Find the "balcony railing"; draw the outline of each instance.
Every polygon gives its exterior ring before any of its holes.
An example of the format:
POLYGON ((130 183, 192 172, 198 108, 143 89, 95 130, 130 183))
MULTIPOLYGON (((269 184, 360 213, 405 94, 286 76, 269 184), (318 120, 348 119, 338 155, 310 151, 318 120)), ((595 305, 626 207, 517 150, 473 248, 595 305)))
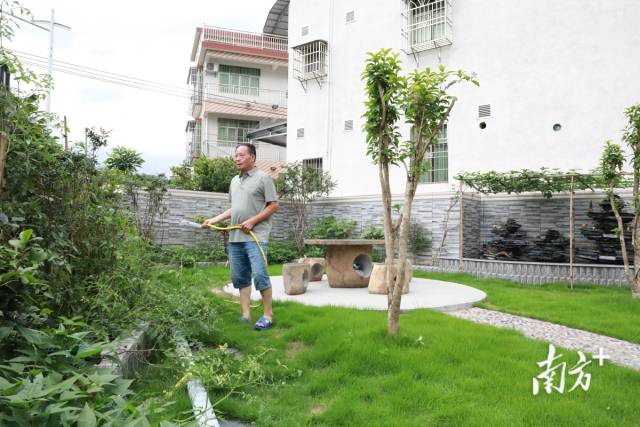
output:
POLYGON ((254 102, 271 105, 276 105, 279 107, 286 107, 288 95, 286 91, 282 91, 267 89, 261 89, 246 87, 242 87, 226 85, 221 85, 207 84, 204 89, 204 100, 216 100, 222 97, 245 102, 254 102))
POLYGON ((235 46, 249 47, 254 48, 286 52, 288 51, 288 41, 287 37, 283 37, 263 34, 232 30, 222 28, 205 26, 203 29, 203 41, 211 41, 223 43, 235 46))

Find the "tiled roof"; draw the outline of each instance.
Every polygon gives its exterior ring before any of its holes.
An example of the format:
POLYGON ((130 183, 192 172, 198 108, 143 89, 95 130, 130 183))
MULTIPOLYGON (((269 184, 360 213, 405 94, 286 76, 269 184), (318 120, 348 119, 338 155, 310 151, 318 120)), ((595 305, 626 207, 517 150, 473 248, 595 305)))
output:
POLYGON ((275 180, 284 169, 287 163, 281 161, 267 160, 256 160, 256 167, 269 175, 275 180))

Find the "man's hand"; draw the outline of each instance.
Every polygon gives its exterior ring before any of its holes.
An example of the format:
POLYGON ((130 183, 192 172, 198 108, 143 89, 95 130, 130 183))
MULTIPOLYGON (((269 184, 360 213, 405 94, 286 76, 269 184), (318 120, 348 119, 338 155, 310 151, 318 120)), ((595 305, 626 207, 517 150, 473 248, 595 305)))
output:
POLYGON ((241 228, 244 233, 249 234, 252 229, 253 229, 255 225, 253 221, 251 220, 247 220, 239 224, 241 228))
POLYGON ((215 218, 210 218, 206 220, 201 224, 201 228, 209 228, 210 225, 214 225, 217 221, 215 221, 215 218))

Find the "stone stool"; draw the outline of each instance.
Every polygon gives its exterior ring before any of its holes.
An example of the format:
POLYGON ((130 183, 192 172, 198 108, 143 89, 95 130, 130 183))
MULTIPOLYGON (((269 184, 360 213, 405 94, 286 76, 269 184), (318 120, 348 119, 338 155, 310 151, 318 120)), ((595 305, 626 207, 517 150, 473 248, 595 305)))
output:
POLYGON ((288 295, 296 295, 305 293, 308 286, 311 269, 308 263, 287 263, 283 265, 283 280, 285 292, 288 295))
POLYGON ((325 258, 313 257, 308 258, 306 257, 298 260, 298 263, 307 263, 310 267, 310 277, 309 281, 312 282, 321 281, 324 273, 325 265, 325 258))
MULTIPOLYGON (((368 291, 371 294, 387 294, 388 292, 386 281, 386 264, 382 263, 374 263, 373 269, 369 280, 368 291)), ((410 283, 412 279, 412 263, 407 259, 405 265, 405 279, 402 294, 407 294, 409 291, 410 283)), ((397 260, 395 260, 392 266, 394 281, 397 279, 397 260)))

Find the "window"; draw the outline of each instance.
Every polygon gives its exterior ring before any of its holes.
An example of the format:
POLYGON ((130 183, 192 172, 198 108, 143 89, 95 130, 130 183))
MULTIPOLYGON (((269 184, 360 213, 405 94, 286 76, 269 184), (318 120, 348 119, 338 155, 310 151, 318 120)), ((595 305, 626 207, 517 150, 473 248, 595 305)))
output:
POLYGON ((327 75, 327 42, 323 40, 316 40, 311 42, 300 45, 293 48, 294 55, 293 62, 293 73, 294 77, 302 82, 313 79, 319 81, 327 75))
POLYGON ((221 64, 219 67, 219 74, 220 92, 233 94, 257 96, 259 93, 260 69, 249 68, 225 65, 221 64))
POLYGON ((255 121, 218 118, 218 140, 224 142, 236 143, 239 142, 247 142, 246 133, 259 127, 259 122, 255 121))
POLYGON ((445 125, 439 139, 438 143, 430 146, 425 158, 428 168, 426 172, 420 177, 420 182, 425 183, 444 183, 448 182, 448 154, 447 131, 447 126, 445 125))
POLYGON ((418 51, 435 48, 444 45, 451 44, 451 21, 450 17, 451 9, 450 0, 403 0, 405 6, 404 19, 403 36, 405 44, 405 50, 412 51, 418 51))
POLYGON ((323 159, 321 158, 312 158, 308 159, 303 159, 303 169, 309 167, 315 169, 318 173, 322 174, 322 167, 323 159))

